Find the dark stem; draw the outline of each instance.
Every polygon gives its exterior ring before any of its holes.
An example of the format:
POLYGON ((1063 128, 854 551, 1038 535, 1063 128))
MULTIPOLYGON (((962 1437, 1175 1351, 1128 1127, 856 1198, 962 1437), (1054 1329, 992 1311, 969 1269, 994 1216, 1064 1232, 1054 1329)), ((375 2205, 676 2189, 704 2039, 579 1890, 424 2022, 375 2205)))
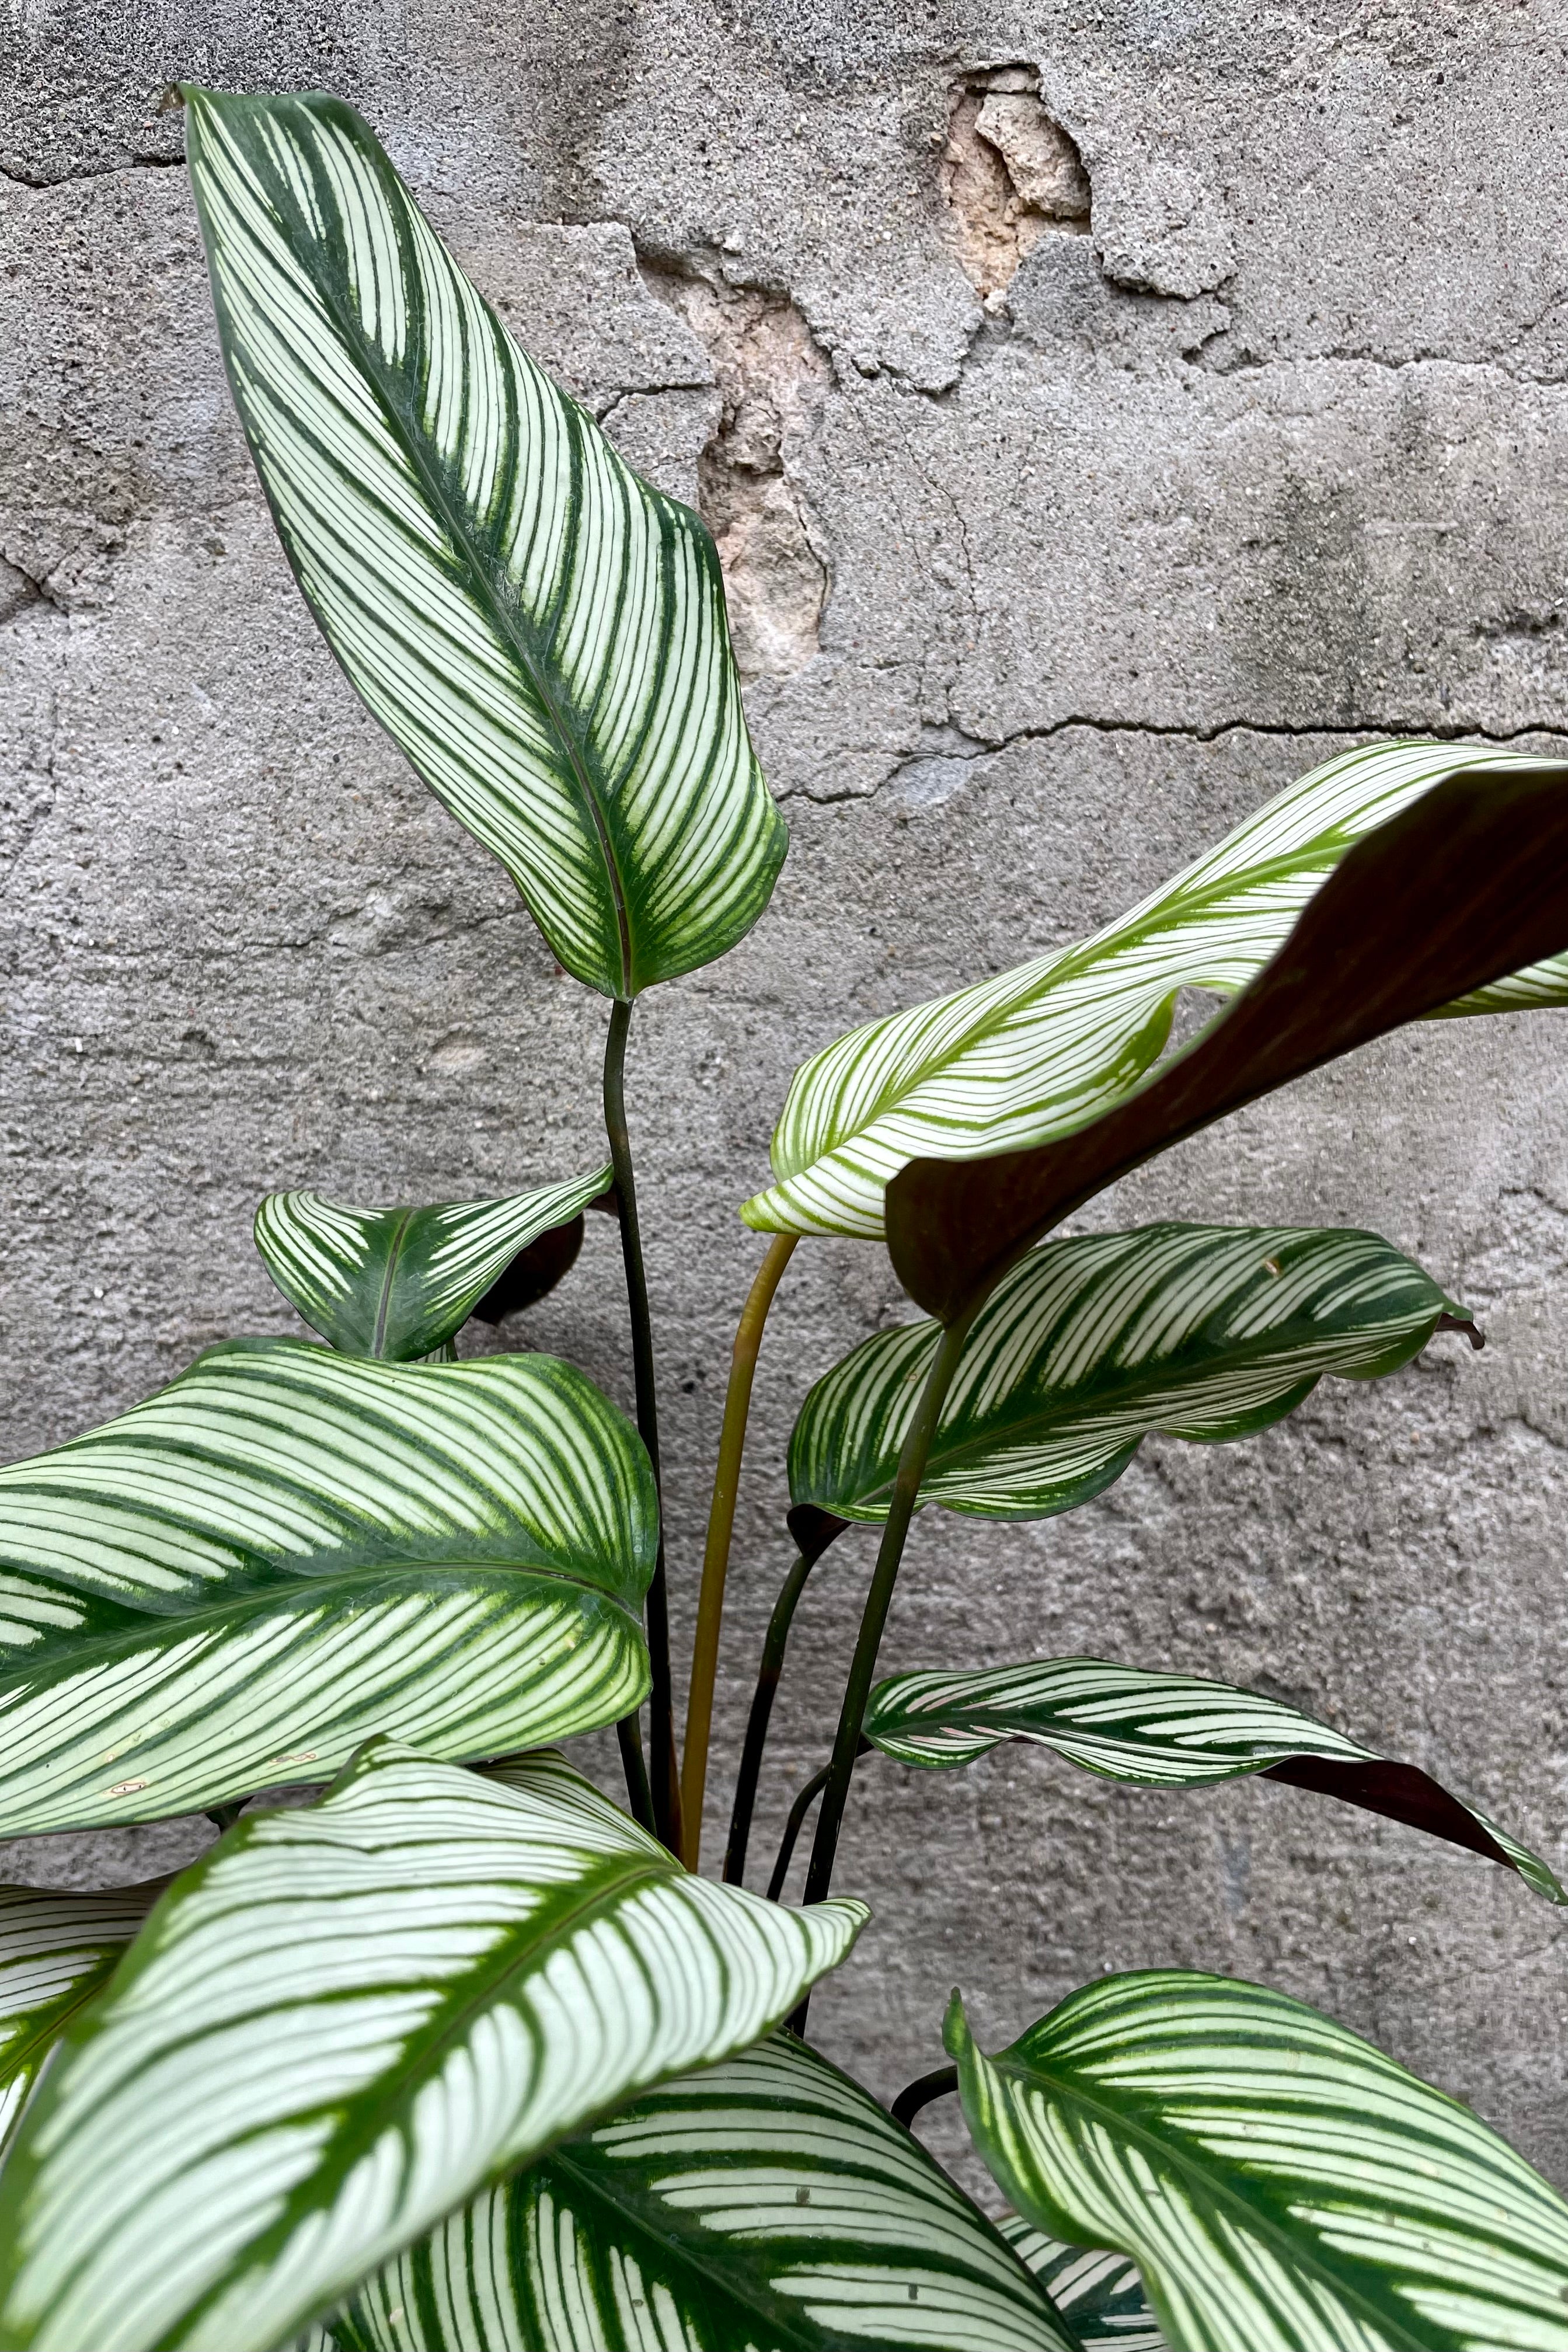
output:
POLYGON ((951 2064, 930 2072, 911 2082, 894 2100, 890 2111, 892 2117, 909 2129, 915 2116, 927 2105, 957 2090, 958 2082, 957 2067, 951 2064))
POLYGON ((653 1807, 642 1745, 638 1714, 635 1711, 618 1720, 616 1727, 630 1811, 640 1827, 657 1836, 653 1807))
POLYGON ((657 1835, 678 1854, 681 1847, 679 1787, 675 1742, 656 1384, 651 1329, 639 1229, 634 1171, 625 1111, 624 1063, 633 1004, 618 998, 613 1003, 606 1043, 603 1087, 605 1118, 620 1211, 619 1219, 632 1336, 637 1424, 659 1490, 660 1528, 656 1563, 645 1606, 652 1681, 649 1699, 652 1749, 652 1806, 657 1835))
MULTIPOLYGON (((775 1903, 780 1900, 802 1826, 810 1806, 826 1785, 831 1770, 830 1763, 811 1778, 799 1792, 790 1810, 765 1898, 775 1903)), ((859 1754, 869 1752, 871 1742, 861 1739, 859 1754)))
POLYGON ((764 1642, 738 1774, 723 1871, 725 1883, 742 1885, 761 1767, 770 1720, 795 1612, 816 1559, 803 1553, 795 1562, 784 1582, 771 1617, 764 1642))
MULTIPOLYGON (((851 1664, 826 1785, 818 1819, 805 1896, 806 1904, 824 1901, 829 1894, 837 1849, 878 1657, 903 1550, 937 1422, 982 1299, 973 1303, 943 1331, 902 1447, 886 1523, 851 1664)), ((809 1995, 787 2021, 794 2032, 805 2035, 809 1995)))

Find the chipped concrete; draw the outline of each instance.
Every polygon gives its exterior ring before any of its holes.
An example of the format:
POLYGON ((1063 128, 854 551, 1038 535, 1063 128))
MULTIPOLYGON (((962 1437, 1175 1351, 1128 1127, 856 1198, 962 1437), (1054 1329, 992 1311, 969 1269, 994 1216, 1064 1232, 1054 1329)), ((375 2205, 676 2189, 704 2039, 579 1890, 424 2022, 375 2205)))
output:
MULTIPOLYGON (((1557 163, 1568 52, 1561 0, 1172 12, 825 0, 551 2, 489 18, 365 0, 245 11, 175 0, 145 26, 108 7, 40 0, 15 21, 0 174, 0 956, 4 961, 5 1444, 20 1454, 120 1410, 226 1332, 291 1328, 247 1240, 257 1196, 292 1182, 368 1200, 496 1191, 595 1163, 599 1005, 559 974, 503 878, 402 766, 324 654, 283 565, 227 404, 165 81, 182 72, 237 87, 330 84, 366 110, 440 226, 515 329, 657 478, 704 508, 724 547, 758 745, 793 833, 771 914, 722 965, 654 994, 638 1014, 630 1071, 666 1401, 675 1611, 688 1625, 730 1329, 759 1248, 737 1223, 792 1067, 850 1023, 1002 968, 1111 915, 1316 760, 1387 730, 1568 744, 1568 192, 1557 163), (958 123, 1011 241, 978 272, 952 163, 958 123)), ((922 1519, 888 1635, 890 1666, 1090 1650, 1258 1683, 1438 1772, 1562 1865, 1568 1861, 1562 1530, 1568 1504, 1568 1088, 1555 1017, 1401 1037, 1190 1146, 1101 1213, 1359 1222, 1388 1234, 1483 1312, 1487 1352, 1448 1339, 1384 1387, 1328 1386, 1283 1427, 1226 1449, 1154 1442, 1105 1498, 1039 1528, 922 1519)), ((1172 1961, 1237 1970, 1312 1999, 1468 2099, 1568 2186, 1561 1924, 1505 1874, 1290 1790, 1247 1786, 1181 1799, 1108 1788, 1035 1755, 922 1780, 879 1764, 846 1842, 842 1880, 876 1906, 858 1961, 813 2011, 826 2044, 887 2092, 931 2063, 952 1983, 1000 2037, 1100 1969, 1172 1961)), ((905 1311, 882 1252, 826 1243, 798 1251, 763 1351, 737 1556, 716 1807, 762 1626, 784 1568, 782 1448, 808 1381, 858 1336, 905 1311)), ((871 1547, 851 1536, 817 1573, 784 1684, 761 1844, 821 1755, 871 1547)), ((501 1337, 572 1354, 624 1400, 630 1391, 612 1233, 597 1232, 568 1284, 501 1337)), ((191 1851, 190 1823, 127 1844, 5 1856, 8 1872, 141 1874, 191 1851)))
POLYGON ((1037 77, 1028 68, 1009 66, 960 82, 954 87, 940 184, 952 217, 962 266, 994 313, 1023 261, 1047 229, 1087 230, 1090 222, 1092 191, 1071 137, 1048 115, 1038 95, 1037 77))
POLYGON ((683 271, 647 269, 647 283, 684 320, 709 355, 720 397, 717 417, 699 463, 696 504, 715 537, 724 571, 732 635, 743 683, 763 677, 788 677, 806 667, 819 649, 818 627, 826 588, 826 572, 811 541, 808 522, 792 479, 792 457, 815 423, 832 372, 799 310, 788 300, 731 281, 717 257, 683 271))

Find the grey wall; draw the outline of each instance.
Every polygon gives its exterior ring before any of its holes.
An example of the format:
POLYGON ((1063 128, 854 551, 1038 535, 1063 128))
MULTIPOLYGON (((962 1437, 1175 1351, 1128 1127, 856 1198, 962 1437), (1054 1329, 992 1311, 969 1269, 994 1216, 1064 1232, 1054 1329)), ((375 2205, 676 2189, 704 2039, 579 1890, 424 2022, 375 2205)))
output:
MULTIPOLYGON (((226 400, 166 78, 333 89, 362 106, 481 286, 644 467, 703 506, 723 541, 759 746, 794 838, 771 915, 730 959, 645 1003, 633 1071, 667 1412, 676 1610, 687 1628, 731 1325, 760 1246, 737 1223, 792 1067, 849 1023, 1009 964, 1109 917, 1289 780, 1350 741, 1395 730, 1560 745, 1568 735, 1565 12, 1550 0, 1380 5, 976 0, 541 0, 537 6, 20 5, 4 142, 3 812, 5 1437, 12 1454, 45 1446, 140 1397, 220 1334, 292 1328, 247 1238, 259 1193, 299 1182, 366 1201, 500 1191, 593 1163, 601 1003, 559 975, 505 880, 402 766, 330 663, 288 578, 226 400)), ((1286 1427, 1226 1450, 1152 1442, 1119 1487, 1068 1521, 993 1531, 934 1514, 919 1527, 888 1640, 889 1664, 971 1663, 1081 1648, 1257 1683, 1440 1773, 1563 1864, 1568 1752, 1562 1709, 1568 1120, 1560 1015, 1400 1037, 1198 1142, 1100 1211, 1374 1225, 1481 1309, 1491 1344, 1474 1359, 1453 1339, 1376 1391, 1330 1383, 1286 1427)), ((1568 2183, 1560 1924, 1505 1873, 1281 1788, 1139 1796, 1020 1751, 935 1781, 876 1766, 845 1843, 841 1881, 876 1906, 858 1963, 817 2003, 823 2042, 885 2092, 931 2063, 950 1985, 1002 2036, 1100 1969, 1177 1961, 1264 1979, 1314 2000, 1474 2105, 1568 2183)), ((819 1243, 799 1252, 767 1339, 727 1648, 721 1758, 780 1574, 783 1439, 808 1381, 857 1337, 906 1310, 879 1248, 819 1243)), ((871 1548, 847 1538, 808 1601, 783 1702, 767 1825, 821 1756, 871 1548)), ((629 1385, 612 1231, 600 1223, 574 1281, 507 1336, 574 1355, 623 1400, 629 1385)), ((101 1853, 7 1850, 10 1873, 132 1868, 134 1839, 101 1853)))

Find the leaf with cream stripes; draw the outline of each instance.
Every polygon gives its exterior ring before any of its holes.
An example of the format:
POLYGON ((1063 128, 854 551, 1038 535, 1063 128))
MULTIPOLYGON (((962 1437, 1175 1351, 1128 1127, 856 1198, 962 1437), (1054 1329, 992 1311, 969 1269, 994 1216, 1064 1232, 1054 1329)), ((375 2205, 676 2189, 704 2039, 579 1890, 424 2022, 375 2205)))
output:
POLYGON ((106 1984, 164 1885, 160 1882, 90 1893, 14 1885, 0 1886, 0 2147, 8 2142, 41 2063, 68 2022, 106 1984))
POLYGON ((638 1702, 649 1682, 640 1613, 657 1546, 658 1506, 646 1453, 624 1416, 574 1368, 541 1355, 432 1366, 375 1365, 295 1341, 219 1346, 152 1400, 56 1451, 0 1470, 0 1834, 172 1815, 245 1795, 270 1783, 329 1778, 372 1732, 389 1730, 447 1758, 490 1755, 611 1722, 638 1702))
POLYGON ((1306 1788, 1415 1827, 1513 1869, 1533 1891, 1557 1906, 1568 1901, 1560 1882, 1542 1861, 1415 1766, 1384 1759, 1319 1721, 1261 1695, 1213 1681, 1128 1667, 1089 1657, 1067 1657, 964 1673, 917 1672, 889 1677, 873 1691, 862 1734, 883 1754, 921 1769, 957 1769, 1011 1739, 1045 1746, 1069 1761, 1104 1777, 1151 1788, 1196 1787, 1253 1773, 1306 1788))
POLYGON ((1231 1979, 1179 1970, 1116 1976, 1079 1990, 993 2060, 978 2051, 955 1995, 945 2030, 971 2133, 992 2172, 1018 2211, 1058 2240, 1119 2248, 1136 2263, 1164 2336, 1186 2352, 1494 2352, 1505 2346, 1568 2352, 1568 2205, 1473 2114, 1331 2020, 1284 1995, 1231 1979))
POLYGON ((535 1758, 482 1777, 374 1741, 315 1806, 248 1814, 163 1898, 105 1998, 68 2029, 0 2175, 0 2344, 43 2352, 268 2352, 487 2186, 668 2076, 727 2058, 771 2032, 805 1988, 846 1957, 865 1906, 837 1900, 796 1912, 694 1876, 558 1758, 535 1758))
MULTIPOLYGON (((862 1025, 826 1047, 795 1073, 772 1144, 775 1183, 742 1207, 744 1221, 763 1231, 881 1235, 884 1187, 908 1161, 922 1155, 961 1160, 1034 1145, 1086 1123, 1121 1098, 1164 1049, 1177 990, 1188 987, 1227 994, 1245 985, 1276 953, 1303 907, 1352 844, 1458 769, 1550 770, 1554 763, 1476 746, 1397 740, 1342 754, 1289 787, 1191 866, 1091 937, 948 996, 862 1025)), ((1568 957, 1557 956, 1446 1008, 1466 1013, 1568 1004, 1568 957)))
POLYGON ((712 961, 740 940, 764 909, 785 850, 785 831, 751 750, 728 634, 721 574, 711 538, 696 515, 647 485, 621 460, 596 424, 522 353, 432 231, 361 117, 327 95, 238 96, 185 87, 187 150, 230 384, 285 548, 311 610, 353 685, 439 798, 505 864, 561 965, 606 995, 622 998, 712 961))
POLYGON ((689 2352, 834 2352, 849 2344, 877 2352, 1069 2352, 1073 2345, 1022 2262, 911 2137, 859 2086, 792 2036, 779 2035, 738 2057, 666 2084, 482 2197, 368 2283, 332 2323, 344 2352, 646 2352, 653 2344, 689 2352))
POLYGON ((1122 1100, 1069 1135, 978 1160, 916 1158, 888 1184, 885 1205, 888 1251, 900 1282, 925 1310, 952 1324, 969 1317, 1016 1258, 1121 1177, 1238 1109, 1550 952, 1568 938, 1568 764, 1461 768, 1352 845, 1306 906, 1275 956, 1205 1031, 1122 1100))
MULTIPOLYGON (((1019 1261, 996 1287, 973 1327, 938 1423, 921 1490, 921 1503, 1004 1519, 1050 1516, 1089 1500, 1119 1477, 1152 1430, 1205 1444, 1247 1436, 1296 1409, 1324 1374, 1366 1380, 1396 1370, 1422 1349, 1443 1317, 1470 1319, 1418 1266, 1375 1235, 1350 1229, 1240 1228, 1167 1223, 1045 1243, 1019 1261)), ((877 1333, 858 1346, 809 1391, 793 1433, 788 1460, 792 1502, 862 1522, 885 1519, 903 1439, 942 1334, 928 1321, 877 1333)))
POLYGON ((1080 2352, 1170 2352, 1150 2310, 1136 2265, 1120 2253, 1069 2245, 1052 2238, 1016 2213, 1000 2216, 997 2228, 1019 2258, 1047 2289, 1080 2352))
POLYGON ((581 1230, 581 1212, 609 1189, 613 1173, 607 1165, 584 1178, 500 1199, 375 1210, 359 1210, 305 1191, 268 1194, 257 1212, 254 1239, 270 1276, 301 1317, 341 1352, 405 1361, 428 1356, 452 1338, 519 1255, 541 1237, 574 1222, 581 1230))

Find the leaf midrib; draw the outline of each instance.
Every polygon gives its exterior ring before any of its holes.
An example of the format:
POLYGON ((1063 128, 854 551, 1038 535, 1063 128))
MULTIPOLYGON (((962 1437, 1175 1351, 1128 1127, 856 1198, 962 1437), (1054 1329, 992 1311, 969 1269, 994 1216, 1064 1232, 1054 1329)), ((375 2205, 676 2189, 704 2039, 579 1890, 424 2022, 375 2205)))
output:
MULTIPOLYGON (((1249 2231, 1270 2241, 1288 2270, 1309 2270, 1341 2297, 1394 2336, 1396 2352, 1434 2352, 1431 2338, 1408 2334, 1405 2321, 1395 2317, 1362 2285, 1347 2284, 1320 2259, 1304 2264, 1300 2257, 1300 2242, 1268 2209, 1261 2210, 1188 2152, 1187 2143, 1164 2137, 1136 2113, 1083 2087, 1081 2078, 1029 2062, 1028 2071, 1001 2056, 987 2062, 997 2074, 1026 2086, 1043 2085, 1068 2105, 1089 2115, 1121 2141, 1131 2141, 1157 2159, 1154 2169, 1173 2169, 1189 2184, 1204 2189, 1209 2201, 1244 2218, 1249 2231)), ((1123 2250, 1142 2270, 1142 2256, 1128 2249, 1123 2250)), ((1161 2326, 1168 2329, 1167 2315, 1161 2313, 1161 2326)))
MULTIPOLYGON (((403 2128, 417 2091, 439 2073, 439 2059, 456 2046, 482 2012, 501 2001, 507 1979, 525 1973, 542 1975, 547 1953, 626 1896, 639 1885, 678 1880, 686 1874, 670 1857, 638 1852, 627 1854, 619 1871, 606 1871, 593 1892, 561 1912, 553 1913, 524 1959, 513 1952, 500 1959, 468 1996, 442 2008, 436 2029, 416 2038, 416 2051, 379 2078, 369 2093, 352 2102, 347 2112, 355 2118, 331 2137, 329 2159, 288 2196, 275 2221, 244 2246, 244 2258, 253 2266, 285 2242, 310 2211, 324 2210, 357 2161, 388 2128, 403 2128), (331 2185, 327 2200, 308 2192, 330 2175, 331 2185)), ((445 2213, 503 2179, 506 2173, 549 2153, 554 2142, 547 2137, 530 2158, 502 2158, 468 2189, 458 2191, 445 2213)), ((561 2130, 574 2137, 589 2129, 650 2084, 605 2102, 561 2130)), ((183 2336, 227 2284, 221 2279, 175 2323, 183 2336)), ((290 2119, 297 2124, 312 2114, 345 2112, 330 2107, 297 2109, 290 2119)), ((319 2006, 330 2009, 334 1996, 328 1996, 319 2006)), ((248 2132, 229 2145, 242 2145, 248 2132)))
MULTIPOLYGON (((526 643, 509 601, 499 593, 477 549, 468 504, 449 496, 440 471, 426 455, 426 437, 405 415, 393 386, 400 381, 374 349, 346 297, 339 274, 314 266, 321 247, 295 218, 292 198, 277 188, 269 163, 259 165, 273 186, 271 208, 279 231, 331 314, 343 342, 373 390, 405 458, 468 571, 467 584, 534 689, 561 745, 597 844, 616 917, 621 967, 621 995, 632 993, 633 959, 628 912, 605 814, 598 801, 591 763, 563 717, 542 660, 526 643)), ((295 421, 335 472, 352 480, 352 474, 301 418, 295 421)), ((475 288, 474 291, 492 331, 510 353, 510 340, 490 305, 475 288)), ((508 398, 512 443, 508 454, 508 473, 516 466, 516 423, 511 373, 508 368, 508 398)), ((354 137, 356 155, 387 196, 383 173, 354 137)), ((407 292, 408 279, 405 225, 400 222, 396 249, 407 292)), ((420 302, 421 342, 427 372, 430 329, 428 307, 420 302)), ((413 198, 395 182, 388 206, 395 217, 399 204, 416 210, 413 198)), ((321 184, 314 155, 303 150, 318 194, 321 184)), ((430 234, 448 268, 458 268, 432 227, 430 234)), ((553 397, 566 403, 567 396, 551 384, 553 397)), ((574 462, 571 472, 580 482, 581 466, 574 462)))
POLYGON ((308 1607, 321 1595, 331 1599, 345 1587, 427 1577, 459 1580, 498 1575, 551 1583, 614 1607, 641 1636, 642 1616, 609 1589, 567 1571, 522 1561, 487 1559, 465 1562, 401 1560, 358 1564, 334 1574, 293 1577, 289 1582, 258 1586, 201 1608, 180 1612, 142 1612, 130 1626, 84 1637, 63 1631, 53 1643, 39 1643, 0 1662, 0 1692, 38 1682, 43 1669, 52 1681, 58 1672, 72 1673, 118 1654, 157 1645, 162 1634, 178 1642, 256 1612, 308 1607))
POLYGON ((413 1221, 418 1213, 414 1207, 402 1209, 386 1247, 386 1261, 373 1326, 371 1352, 375 1359, 384 1359, 386 1328, 396 1276, 413 1221))

